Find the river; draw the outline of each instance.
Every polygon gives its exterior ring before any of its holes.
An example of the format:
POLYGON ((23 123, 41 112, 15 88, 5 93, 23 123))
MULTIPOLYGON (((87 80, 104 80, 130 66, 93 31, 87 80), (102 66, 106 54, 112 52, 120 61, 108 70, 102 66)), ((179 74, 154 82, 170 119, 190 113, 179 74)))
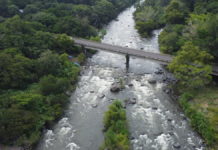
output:
MULTIPOLYGON (((125 56, 106 52, 99 52, 89 59, 84 67, 82 67, 81 75, 76 89, 70 98, 70 104, 63 117, 51 130, 47 130, 37 148, 37 150, 97 150, 103 142, 104 138, 102 131, 103 129, 103 116, 109 105, 116 99, 126 100, 129 99, 137 102, 134 104, 129 104, 126 108, 129 126, 132 150, 171 150, 175 149, 186 150, 203 150, 203 141, 192 129, 183 113, 179 109, 177 104, 164 91, 166 84, 162 81, 169 73, 155 74, 156 71, 163 68, 158 63, 138 58, 130 57, 130 67, 127 73, 125 66, 125 56), (122 78, 125 82, 125 89, 116 94, 110 92, 110 87, 112 83, 120 80, 122 78), (147 81, 154 79, 158 82, 155 84, 151 84, 147 81)), ((142 39, 139 35, 134 27, 135 23, 133 18, 133 14, 135 10, 134 5, 121 13, 116 20, 113 21, 106 27, 107 33, 101 42, 117 45, 129 47, 159 53, 158 36, 162 30, 155 30, 154 35, 151 39, 142 39)))

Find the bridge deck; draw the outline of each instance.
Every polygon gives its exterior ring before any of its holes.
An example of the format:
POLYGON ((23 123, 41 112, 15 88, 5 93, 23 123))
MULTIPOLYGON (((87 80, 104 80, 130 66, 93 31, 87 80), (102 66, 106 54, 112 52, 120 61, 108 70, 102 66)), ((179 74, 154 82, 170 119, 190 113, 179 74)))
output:
MULTIPOLYGON (((73 38, 74 41, 76 45, 81 45, 85 47, 86 48, 97 50, 113 52, 113 53, 117 53, 126 55, 126 54, 137 57, 142 58, 144 58, 154 60, 160 62, 160 63, 165 65, 169 63, 173 60, 173 56, 165 54, 155 53, 135 49, 126 47, 117 46, 109 44, 101 43, 88 40, 77 38, 73 38)), ((213 66, 213 70, 212 74, 218 76, 218 66, 213 66)))

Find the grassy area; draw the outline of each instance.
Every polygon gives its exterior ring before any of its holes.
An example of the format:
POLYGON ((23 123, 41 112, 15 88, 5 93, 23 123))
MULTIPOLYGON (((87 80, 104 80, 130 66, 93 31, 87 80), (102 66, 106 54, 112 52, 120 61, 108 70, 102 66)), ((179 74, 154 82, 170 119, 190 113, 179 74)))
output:
POLYGON ((104 132, 105 138, 104 143, 101 147, 100 150, 106 150, 104 149, 111 150, 130 150, 130 145, 128 135, 129 135, 126 117, 126 113, 120 101, 115 101, 109 108, 109 110, 105 113, 104 118, 104 132))
POLYGON ((207 87, 197 91, 192 94, 184 93, 180 98, 180 103, 184 110, 186 114, 190 119, 191 120, 191 124, 202 136, 205 140, 211 150, 215 150, 218 149, 218 87, 213 86, 209 86, 207 87))

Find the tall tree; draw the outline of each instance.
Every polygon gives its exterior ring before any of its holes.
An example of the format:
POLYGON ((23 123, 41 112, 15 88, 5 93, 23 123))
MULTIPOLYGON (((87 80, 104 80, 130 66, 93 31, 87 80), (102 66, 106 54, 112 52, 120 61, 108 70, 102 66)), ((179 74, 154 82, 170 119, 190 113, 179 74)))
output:
POLYGON ((193 45, 191 42, 187 42, 178 53, 177 55, 172 62, 168 67, 174 74, 179 81, 180 88, 186 89, 187 90, 195 88, 199 88, 203 86, 208 83, 211 79, 210 75, 212 71, 212 67, 208 64, 209 62, 213 57, 205 51, 200 50, 198 46, 193 45))

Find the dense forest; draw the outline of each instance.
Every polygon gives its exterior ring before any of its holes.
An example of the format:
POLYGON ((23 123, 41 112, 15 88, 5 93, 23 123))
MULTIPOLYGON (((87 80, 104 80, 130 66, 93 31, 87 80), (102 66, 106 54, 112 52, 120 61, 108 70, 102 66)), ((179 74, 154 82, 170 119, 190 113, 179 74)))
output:
POLYGON ((151 37, 154 29, 164 28, 159 37, 160 52, 170 54, 175 56, 173 62, 169 64, 167 68, 172 72, 177 79, 176 86, 174 86, 175 91, 180 95, 179 101, 186 114, 191 119, 191 124, 202 136, 206 141, 207 144, 213 149, 218 149, 218 117, 217 84, 215 78, 213 79, 211 75, 213 63, 214 64, 218 62, 218 1, 216 0, 145 0, 143 4, 138 7, 135 13, 136 27, 143 38, 144 37, 151 37))
POLYGON ((43 128, 48 127, 63 114, 63 108, 67 102, 68 96, 68 91, 73 91, 80 69, 78 63, 82 63, 85 57, 80 48, 75 46, 71 36, 83 37, 88 39, 98 36, 98 33, 102 26, 117 16, 119 12, 132 4, 135 0, 0 0, 0 126, 0 144, 21 146, 30 149, 39 139, 43 128), (73 57, 74 62, 69 60, 69 56, 73 57))

